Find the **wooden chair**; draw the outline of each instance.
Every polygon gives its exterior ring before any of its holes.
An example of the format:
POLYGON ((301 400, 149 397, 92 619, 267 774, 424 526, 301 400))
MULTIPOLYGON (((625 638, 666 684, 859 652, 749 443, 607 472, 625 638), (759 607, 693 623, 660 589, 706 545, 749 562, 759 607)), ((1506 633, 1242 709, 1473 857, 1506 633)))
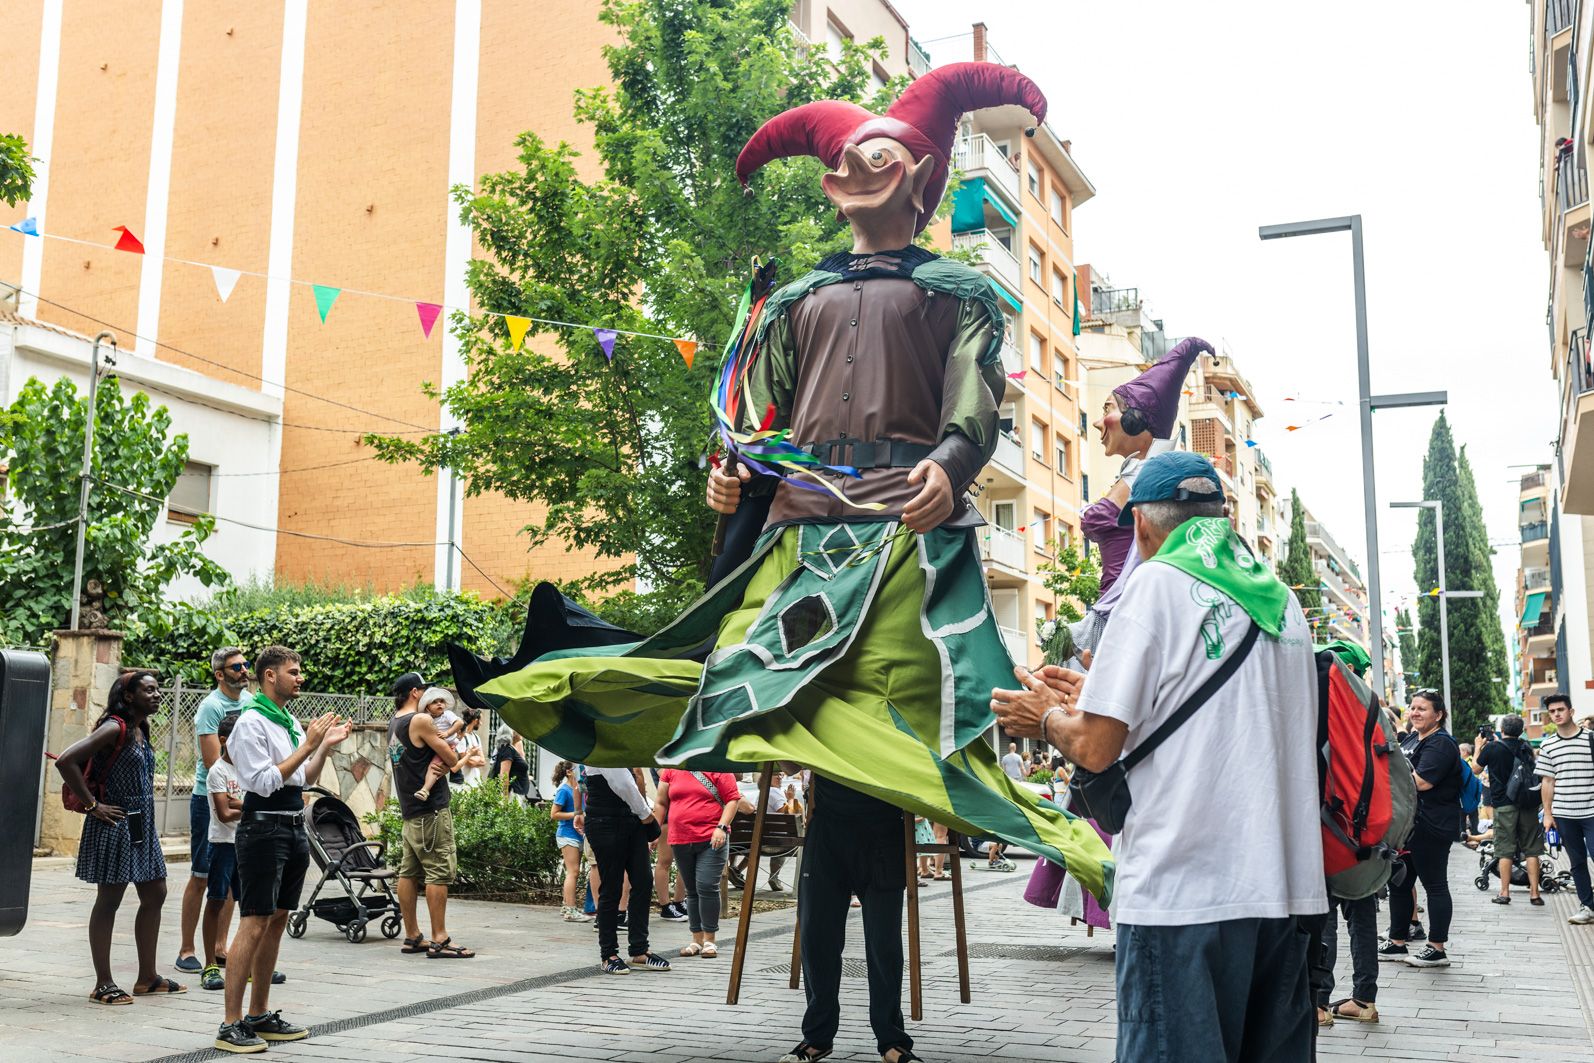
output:
MULTIPOLYGON (((960 853, 955 843, 920 844, 916 842, 914 814, 903 812, 906 866, 910 992, 910 1014, 914 1021, 922 1020, 922 987, 917 858, 921 855, 948 855, 950 859, 955 939, 961 1002, 970 1003, 970 984, 962 886, 960 853)), ((767 842, 785 844, 791 839, 786 830, 796 833, 794 816, 766 813, 773 765, 766 765, 761 774, 756 811, 745 833, 747 864, 726 1004, 738 1004, 760 859, 767 842), (790 825, 776 821, 793 821, 790 825)), ((800 988, 801 966, 800 924, 802 911, 799 906, 792 947, 789 988, 800 988)), ((726 900, 726 887, 722 878, 722 911, 726 900)), ((732 845, 738 836, 733 823, 732 845)), ((811 813, 813 795, 809 795, 811 813)))
MULTIPOLYGON (((783 858, 797 855, 803 846, 802 826, 799 815, 784 813, 770 813, 765 816, 763 832, 758 848, 760 857, 783 858)), ((720 881, 720 909, 722 919, 729 916, 729 880, 734 860, 739 857, 749 857, 748 867, 752 867, 750 857, 753 849, 754 815, 739 813, 731 823, 728 838, 726 867, 720 881)), ((744 889, 752 880, 744 879, 744 889)), ((741 874, 746 875, 748 868, 742 868, 741 874)))

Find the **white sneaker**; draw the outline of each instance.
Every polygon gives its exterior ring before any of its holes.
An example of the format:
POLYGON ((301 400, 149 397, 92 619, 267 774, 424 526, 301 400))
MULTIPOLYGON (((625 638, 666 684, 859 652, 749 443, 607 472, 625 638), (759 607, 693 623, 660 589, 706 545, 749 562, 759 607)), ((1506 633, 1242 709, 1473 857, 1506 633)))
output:
POLYGON ((1585 905, 1579 908, 1579 910, 1568 918, 1568 922, 1572 924, 1579 925, 1594 924, 1594 908, 1585 905))
POLYGON ((579 923, 589 922, 589 918, 584 912, 577 908, 567 907, 561 910, 562 918, 564 922, 579 923))

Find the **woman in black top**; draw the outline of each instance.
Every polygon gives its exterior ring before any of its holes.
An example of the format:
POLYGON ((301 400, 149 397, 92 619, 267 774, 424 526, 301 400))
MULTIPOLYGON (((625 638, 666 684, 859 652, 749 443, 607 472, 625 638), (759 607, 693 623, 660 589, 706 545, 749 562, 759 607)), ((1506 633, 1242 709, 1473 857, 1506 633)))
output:
POLYGON ((502 792, 524 800, 529 792, 529 767, 520 749, 521 737, 507 725, 500 725, 497 732, 497 744, 489 777, 497 778, 502 792))
POLYGON ((1462 783, 1461 758, 1457 742, 1443 727, 1448 713, 1442 697, 1437 691, 1423 690, 1414 694, 1408 716, 1417 739, 1409 754, 1418 792, 1416 822, 1402 859, 1406 869, 1406 885, 1390 890, 1390 928, 1388 939, 1379 949, 1380 959, 1401 960, 1412 966, 1429 967, 1447 966, 1449 962, 1445 949, 1452 912, 1452 902, 1448 882, 1449 849, 1459 833, 1462 815, 1459 800, 1462 783), (1430 924, 1427 947, 1416 953, 1408 953, 1406 935, 1414 914, 1414 882, 1420 882, 1427 895, 1430 924))

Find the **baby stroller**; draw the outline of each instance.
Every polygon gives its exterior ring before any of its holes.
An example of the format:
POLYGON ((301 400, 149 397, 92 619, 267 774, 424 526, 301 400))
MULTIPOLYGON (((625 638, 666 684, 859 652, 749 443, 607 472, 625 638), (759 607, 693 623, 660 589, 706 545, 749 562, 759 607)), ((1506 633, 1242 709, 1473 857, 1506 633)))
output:
POLYGON ((381 933, 388 939, 396 938, 403 924, 390 883, 395 873, 382 863, 386 843, 365 840, 354 812, 328 790, 318 786, 305 787, 318 798, 307 810, 310 853, 323 872, 303 905, 289 916, 287 933, 297 939, 304 935, 310 913, 330 922, 353 944, 365 940, 367 922, 382 916, 381 933), (344 896, 318 897, 329 883, 335 883, 344 896))
MULTIPOLYGON (((1573 888, 1570 871, 1557 865, 1557 857, 1561 851, 1559 847, 1546 847, 1544 854, 1540 858, 1540 889, 1542 893, 1554 893, 1573 888)), ((1490 891, 1491 881, 1499 878, 1498 859, 1495 854, 1493 839, 1478 841, 1479 871, 1474 881, 1475 887, 1481 891, 1490 891)), ((1526 888, 1530 884, 1525 858, 1518 856, 1512 860, 1510 873, 1512 886, 1526 888)))

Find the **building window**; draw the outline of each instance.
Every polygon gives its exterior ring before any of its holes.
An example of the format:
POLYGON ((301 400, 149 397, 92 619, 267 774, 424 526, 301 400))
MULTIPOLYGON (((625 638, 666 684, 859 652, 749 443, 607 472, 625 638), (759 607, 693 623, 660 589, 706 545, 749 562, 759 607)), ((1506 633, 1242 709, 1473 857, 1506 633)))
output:
POLYGON ((1038 199, 1041 197, 1041 181, 1039 168, 1032 161, 1026 164, 1027 182, 1030 193, 1038 199))
POLYGON ((1010 532, 1014 530, 1016 521, 1016 503, 1009 501, 999 501, 992 504, 992 521, 995 526, 1003 530, 1010 532))
POLYGON ((851 39, 852 35, 841 26, 832 18, 827 18, 825 39, 829 55, 834 59, 840 58, 843 53, 843 41, 851 39))
POLYGON ((187 460, 168 498, 168 519, 175 523, 192 524, 196 517, 212 510, 211 491, 214 466, 187 460))
POLYGON ((1066 301, 1067 284, 1066 279, 1062 272, 1054 270, 1052 274, 1052 297, 1055 303, 1060 307, 1064 306, 1066 301))
POLYGON ((1003 433, 1016 437, 1016 405, 1010 403, 1004 405, 999 412, 999 425, 1003 433))
POLYGON ((1042 421, 1032 418, 1032 455, 1035 459, 1044 463, 1047 456, 1047 427, 1042 421))
POLYGON ((1031 527, 1034 534, 1033 539, 1036 549, 1047 553, 1050 515, 1039 509, 1034 509, 1031 527))
POLYGON ((1090 491, 1090 483, 1088 474, 1081 474, 1081 495, 1082 501, 1087 501, 1091 498, 1090 491))
POLYGON ((1081 438, 1088 437, 1088 420, 1087 415, 1083 410, 1079 414, 1079 426, 1078 433, 1081 438))
POLYGON ((1031 366, 1035 371, 1043 373, 1046 369, 1045 356, 1045 342, 1041 336, 1032 332, 1030 336, 1030 346, 1031 366))
POLYGON ((1070 360, 1063 353, 1054 350, 1053 359, 1054 384, 1058 390, 1067 395, 1069 387, 1073 384, 1070 360))
POLYGON ((1043 256, 1036 246, 1031 244, 1028 251, 1029 273, 1030 279, 1037 284, 1043 284, 1043 256))
POLYGON ((872 88, 877 92, 886 88, 889 81, 889 75, 877 64, 873 64, 871 72, 872 88))
POLYGON ((1055 470, 1061 475, 1071 478, 1070 444, 1067 439, 1059 434, 1054 439, 1055 470))
POLYGON ((1063 197, 1057 189, 1053 188, 1050 194, 1050 215, 1052 219, 1059 227, 1063 227, 1064 221, 1064 204, 1063 197))
POLYGON ((1072 549, 1074 544, 1073 535, 1073 530, 1070 525, 1060 523, 1058 528, 1056 537, 1060 549, 1065 550, 1072 549))

